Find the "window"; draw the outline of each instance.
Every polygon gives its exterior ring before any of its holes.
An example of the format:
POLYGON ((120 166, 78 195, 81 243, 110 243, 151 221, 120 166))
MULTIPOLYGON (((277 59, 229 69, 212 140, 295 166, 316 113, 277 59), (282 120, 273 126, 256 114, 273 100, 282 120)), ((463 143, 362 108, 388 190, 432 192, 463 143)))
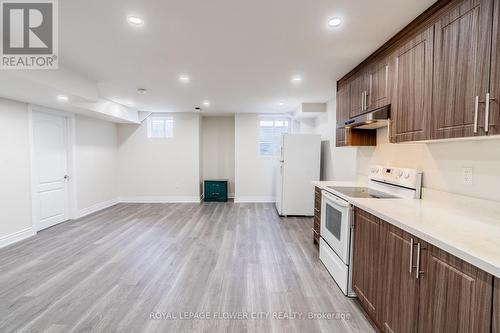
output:
POLYGON ((259 150, 261 155, 278 155, 279 153, 281 142, 281 136, 285 133, 289 133, 290 126, 290 122, 288 118, 280 118, 262 117, 259 124, 260 131, 260 135, 259 150))
POLYGON ((153 116, 148 118, 148 138, 173 138, 173 133, 174 121, 172 117, 158 116, 153 116))

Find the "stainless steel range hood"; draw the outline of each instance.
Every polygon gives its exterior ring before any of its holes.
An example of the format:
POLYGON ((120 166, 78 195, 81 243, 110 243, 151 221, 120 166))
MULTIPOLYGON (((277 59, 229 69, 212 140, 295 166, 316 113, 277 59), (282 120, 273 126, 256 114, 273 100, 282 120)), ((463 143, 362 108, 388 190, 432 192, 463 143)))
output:
POLYGON ((388 126, 388 122, 390 117, 390 105, 388 105, 378 109, 355 117, 350 119, 344 123, 346 128, 367 129, 375 129, 388 126))

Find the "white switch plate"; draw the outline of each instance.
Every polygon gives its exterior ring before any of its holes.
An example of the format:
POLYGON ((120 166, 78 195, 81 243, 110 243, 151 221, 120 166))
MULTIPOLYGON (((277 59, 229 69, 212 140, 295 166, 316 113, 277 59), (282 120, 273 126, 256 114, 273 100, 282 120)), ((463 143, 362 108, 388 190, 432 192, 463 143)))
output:
POLYGON ((473 168, 469 167, 466 167, 462 168, 462 184, 467 185, 472 185, 473 183, 473 168))

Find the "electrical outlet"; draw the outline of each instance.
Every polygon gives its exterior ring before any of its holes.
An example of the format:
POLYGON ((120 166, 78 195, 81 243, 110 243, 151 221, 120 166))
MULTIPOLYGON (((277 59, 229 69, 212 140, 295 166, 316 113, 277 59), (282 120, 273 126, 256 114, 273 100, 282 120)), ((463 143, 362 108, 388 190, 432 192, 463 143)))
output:
POLYGON ((466 167, 462 168, 462 184, 467 185, 472 185, 473 183, 473 168, 469 167, 466 167))

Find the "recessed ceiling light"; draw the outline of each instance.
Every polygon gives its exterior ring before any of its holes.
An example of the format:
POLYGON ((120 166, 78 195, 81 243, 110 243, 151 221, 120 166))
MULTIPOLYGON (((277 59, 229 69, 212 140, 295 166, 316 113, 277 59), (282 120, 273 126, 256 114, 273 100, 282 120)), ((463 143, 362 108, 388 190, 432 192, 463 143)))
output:
POLYGON ((133 102, 132 101, 128 101, 127 100, 126 105, 131 106, 133 105, 133 102))
POLYGON ((203 105, 206 107, 210 107, 211 104, 210 101, 206 100, 204 102, 203 100, 203 105))
POLYGON ((297 75, 298 76, 293 76, 291 80, 293 84, 294 83, 297 84, 302 82, 302 77, 301 77, 297 75))
POLYGON ((179 75, 179 81, 183 83, 188 83, 190 81, 190 77, 186 74, 183 74, 179 75))
POLYGON ((147 89, 143 88, 139 88, 138 90, 137 88, 137 92, 140 94, 144 94, 143 95, 147 93, 147 89))
POLYGON ((129 23, 136 26, 142 26, 144 24, 144 20, 142 18, 135 16, 128 16, 127 19, 128 23, 129 23))
POLYGON ((279 102, 278 104, 279 106, 283 106, 286 104, 283 102, 279 102))
POLYGON ((58 95, 57 98, 58 101, 63 102, 67 102, 69 100, 68 96, 64 95, 58 95))
POLYGON ((338 17, 333 17, 328 20, 328 23, 329 27, 336 27, 340 26, 342 22, 342 18, 338 17))

